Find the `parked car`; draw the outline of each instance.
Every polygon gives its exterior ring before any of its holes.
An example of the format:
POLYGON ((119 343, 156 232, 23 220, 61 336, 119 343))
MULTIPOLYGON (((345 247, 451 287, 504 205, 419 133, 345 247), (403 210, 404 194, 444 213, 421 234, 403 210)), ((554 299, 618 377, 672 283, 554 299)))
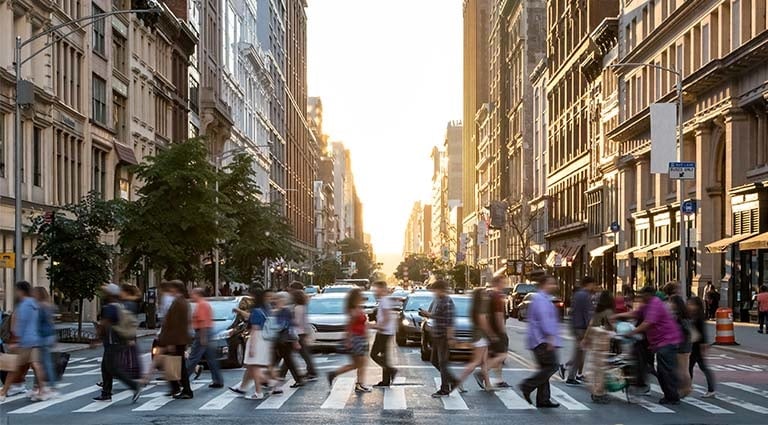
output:
POLYGON ((353 289, 357 287, 356 286, 350 285, 331 285, 325 287, 322 292, 324 294, 337 293, 341 293, 345 294, 349 292, 353 289))
POLYGON ((363 308, 365 313, 370 321, 375 321, 377 313, 378 305, 379 303, 375 295, 372 291, 362 291, 363 303, 363 308))
POLYGON ((516 284, 508 295, 507 298, 508 317, 518 317, 518 309, 524 298, 527 294, 536 292, 536 285, 529 282, 525 282, 516 284))
MULTIPOLYGON (((535 292, 527 294, 523 299, 523 300, 518 307, 517 316, 520 321, 525 321, 526 319, 527 311, 530 305, 535 294, 535 292)), ((550 297, 558 313, 558 317, 562 320, 564 316, 564 303, 562 299, 558 296, 551 295, 550 297)))
MULTIPOLYGON (((455 304, 454 333, 454 337, 456 342, 450 349, 450 355, 470 355, 474 348, 472 338, 472 325, 470 317, 471 301, 471 297, 462 295, 449 295, 455 304)), ((432 339, 431 332, 434 320, 432 319, 422 320, 421 353, 421 359, 427 361, 431 359, 432 345, 432 339)), ((434 301, 428 310, 431 311, 434 305, 434 301)))
POLYGON ((398 327, 396 335, 396 341, 399 346, 405 346, 410 341, 416 341, 421 342, 421 324, 423 319, 419 314, 419 309, 428 310, 434 298, 433 294, 429 292, 417 292, 407 297, 398 316, 398 327))
POLYGON ((308 297, 312 297, 320 293, 320 290, 318 286, 310 285, 304 288, 305 293, 308 297))
POLYGON ((315 339, 313 343, 313 348, 336 349, 344 340, 348 318, 345 310, 346 296, 346 292, 338 292, 336 293, 326 293, 320 294, 311 298, 307 308, 308 322, 313 329, 315 334, 315 339))
MULTIPOLYGON (((222 367, 233 368, 242 367, 245 353, 245 346, 249 333, 248 321, 232 311, 235 307, 248 312, 253 306, 252 298, 247 296, 220 296, 206 298, 212 309, 214 335, 211 343, 216 347, 217 357, 222 367)), ((157 340, 155 337, 152 347, 152 357, 158 353, 157 340)), ((193 312, 196 307, 196 303, 189 303, 193 312)))

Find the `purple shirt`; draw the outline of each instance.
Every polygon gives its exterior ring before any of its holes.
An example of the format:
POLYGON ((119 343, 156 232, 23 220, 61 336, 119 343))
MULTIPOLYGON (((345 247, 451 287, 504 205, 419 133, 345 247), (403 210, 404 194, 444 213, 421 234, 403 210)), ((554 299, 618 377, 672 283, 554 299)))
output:
POLYGON ((548 343, 551 336, 554 337, 554 344, 557 348, 562 346, 560 340, 558 314, 551 300, 550 295, 542 291, 538 291, 533 298, 525 318, 529 321, 527 332, 527 348, 532 350, 543 343, 548 343))
POLYGON ((643 323, 648 323, 650 326, 646 329, 646 334, 651 350, 655 352, 659 349, 666 346, 680 344, 683 340, 682 332, 673 315, 661 300, 654 296, 648 303, 641 307, 639 313, 642 318, 643 323))

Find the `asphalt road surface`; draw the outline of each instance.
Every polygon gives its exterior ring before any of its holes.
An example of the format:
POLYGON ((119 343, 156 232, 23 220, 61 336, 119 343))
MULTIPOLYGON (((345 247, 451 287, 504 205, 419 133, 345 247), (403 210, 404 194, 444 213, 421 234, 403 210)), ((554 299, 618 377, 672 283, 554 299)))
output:
MULTIPOLYGON (((153 381, 136 404, 130 404, 130 392, 116 382, 113 403, 92 402, 91 398, 98 395, 100 348, 75 352, 59 389, 61 396, 46 402, 31 402, 23 395, 11 397, 0 408, 0 425, 41 424, 47 425, 68 424, 192 425, 203 424, 419 424, 527 424, 767 424, 768 417, 768 361, 712 349, 709 354, 717 372, 719 398, 700 399, 703 383, 701 373, 696 374, 697 393, 677 406, 662 406, 657 404, 660 394, 634 397, 630 405, 621 393, 608 405, 591 404, 588 388, 566 386, 557 377, 552 380, 553 399, 561 403, 561 408, 540 410, 528 405, 515 389, 488 393, 481 391, 471 379, 464 385, 468 392, 441 399, 430 398, 439 375, 430 364, 420 360, 418 346, 394 347, 394 363, 400 371, 396 385, 389 389, 376 389, 371 393, 358 395, 353 392, 354 374, 347 374, 338 378, 332 389, 323 379, 296 390, 285 388, 285 394, 269 396, 261 401, 245 400, 226 390, 209 389, 210 377, 207 371, 192 385, 196 387, 193 400, 174 400, 164 396, 168 386, 161 381, 153 381)), ((533 371, 530 356, 523 347, 525 324, 510 319, 508 326, 510 337, 510 354, 504 370, 504 380, 514 385, 533 371)), ((346 356, 331 354, 317 354, 316 359, 319 370, 324 373, 346 362, 346 356)), ((371 384, 380 380, 380 369, 371 361, 365 382, 371 384)), ((227 386, 239 382, 243 370, 231 369, 224 372, 227 386)), ((560 352, 561 362, 567 360, 572 342, 564 326, 565 346, 560 352)), ((141 345, 146 353, 151 339, 142 339, 141 345)), ((455 362, 456 372, 463 365, 455 362)))

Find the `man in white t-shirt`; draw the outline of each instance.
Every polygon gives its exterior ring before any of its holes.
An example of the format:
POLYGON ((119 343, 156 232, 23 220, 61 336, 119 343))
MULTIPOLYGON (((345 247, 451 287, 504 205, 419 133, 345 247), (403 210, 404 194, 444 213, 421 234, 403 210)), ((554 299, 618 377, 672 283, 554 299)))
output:
POLYGON ((397 369, 393 368, 389 363, 389 346, 392 336, 395 334, 397 325, 394 313, 395 301, 389 296, 387 288, 386 282, 382 281, 373 282, 374 291, 379 303, 377 311, 376 325, 377 333, 374 340, 371 351, 371 357, 382 369, 382 380, 374 386, 381 387, 389 387, 392 383, 397 373, 397 369))

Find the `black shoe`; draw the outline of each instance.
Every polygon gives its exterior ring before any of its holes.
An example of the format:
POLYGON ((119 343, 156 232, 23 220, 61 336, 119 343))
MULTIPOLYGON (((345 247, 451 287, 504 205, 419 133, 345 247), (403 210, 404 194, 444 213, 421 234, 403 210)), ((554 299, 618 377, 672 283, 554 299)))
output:
POLYGON ((391 385, 388 383, 383 382, 385 381, 381 381, 372 386, 379 388, 382 387, 388 387, 391 385))
POLYGON ((302 387, 306 384, 305 383, 302 379, 302 381, 297 381, 290 385, 290 388, 297 388, 302 387))
POLYGON ((241 390, 242 389, 235 387, 231 386, 227 388, 232 392, 242 395, 246 394, 245 393, 245 391, 241 390))
POLYGON ((399 371, 395 368, 390 368, 390 384, 394 383, 394 381, 399 371))
POLYGON ((762 329, 759 329, 757 332, 761 334, 764 333, 762 329))
POLYGON ((335 373, 332 372, 327 374, 327 379, 329 386, 333 387, 333 383, 335 378, 335 373))
POLYGON ((138 387, 134 392, 133 396, 132 397, 132 404, 137 402, 142 392, 142 387, 138 387))
POLYGON ((208 388, 216 389, 223 388, 224 386, 223 384, 219 383, 213 383, 209 384, 208 388))
POLYGON ((575 379, 569 379, 565 381, 565 384, 571 386, 579 386, 583 383, 575 379))
POLYGON ((439 390, 437 391, 431 395, 433 399, 434 398, 439 398, 447 396, 451 395, 450 394, 450 393, 445 391, 439 390))
POLYGON ((507 383, 503 381, 497 383, 493 386, 496 388, 506 389, 507 388, 511 388, 511 386, 507 383))
POLYGON ((96 397, 93 398, 94 401, 107 402, 111 402, 112 400, 111 395, 109 395, 101 394, 100 396, 96 397))
POLYGON ((312 382, 317 381, 318 378, 317 375, 311 374, 307 374, 309 375, 305 375, 304 380, 306 382, 312 382))
POLYGON ((179 392, 174 392, 173 391, 163 394, 167 397, 174 397, 179 394, 181 393, 179 392))
POLYGON ((565 374, 566 372, 566 368, 564 364, 560 364, 558 370, 559 375, 562 380, 565 380, 566 378, 565 374))
POLYGON ((659 400, 659 404, 664 405, 679 405, 681 401, 677 400, 673 400, 665 398, 663 398, 659 400))
POLYGON ((203 371, 203 369, 202 365, 197 365, 194 370, 195 370, 194 378, 192 379, 196 380, 200 377, 203 371))
POLYGON ((184 400, 193 399, 193 393, 189 392, 190 393, 185 392, 181 392, 173 396, 174 399, 184 400))
POLYGON ((482 372, 478 371, 473 374, 474 377, 479 387, 484 390, 486 389, 485 384, 484 376, 483 376, 482 372))
POLYGON ((99 387, 103 387, 103 382, 98 382, 96 385, 99 387))
POLYGON ((559 403, 549 400, 542 403, 537 403, 536 406, 538 408, 556 408, 560 406, 560 404, 559 403))
POLYGON ((527 402, 531 405, 533 405, 533 403, 530 397, 531 391, 526 391, 521 384, 518 387, 522 395, 526 402, 527 402))

